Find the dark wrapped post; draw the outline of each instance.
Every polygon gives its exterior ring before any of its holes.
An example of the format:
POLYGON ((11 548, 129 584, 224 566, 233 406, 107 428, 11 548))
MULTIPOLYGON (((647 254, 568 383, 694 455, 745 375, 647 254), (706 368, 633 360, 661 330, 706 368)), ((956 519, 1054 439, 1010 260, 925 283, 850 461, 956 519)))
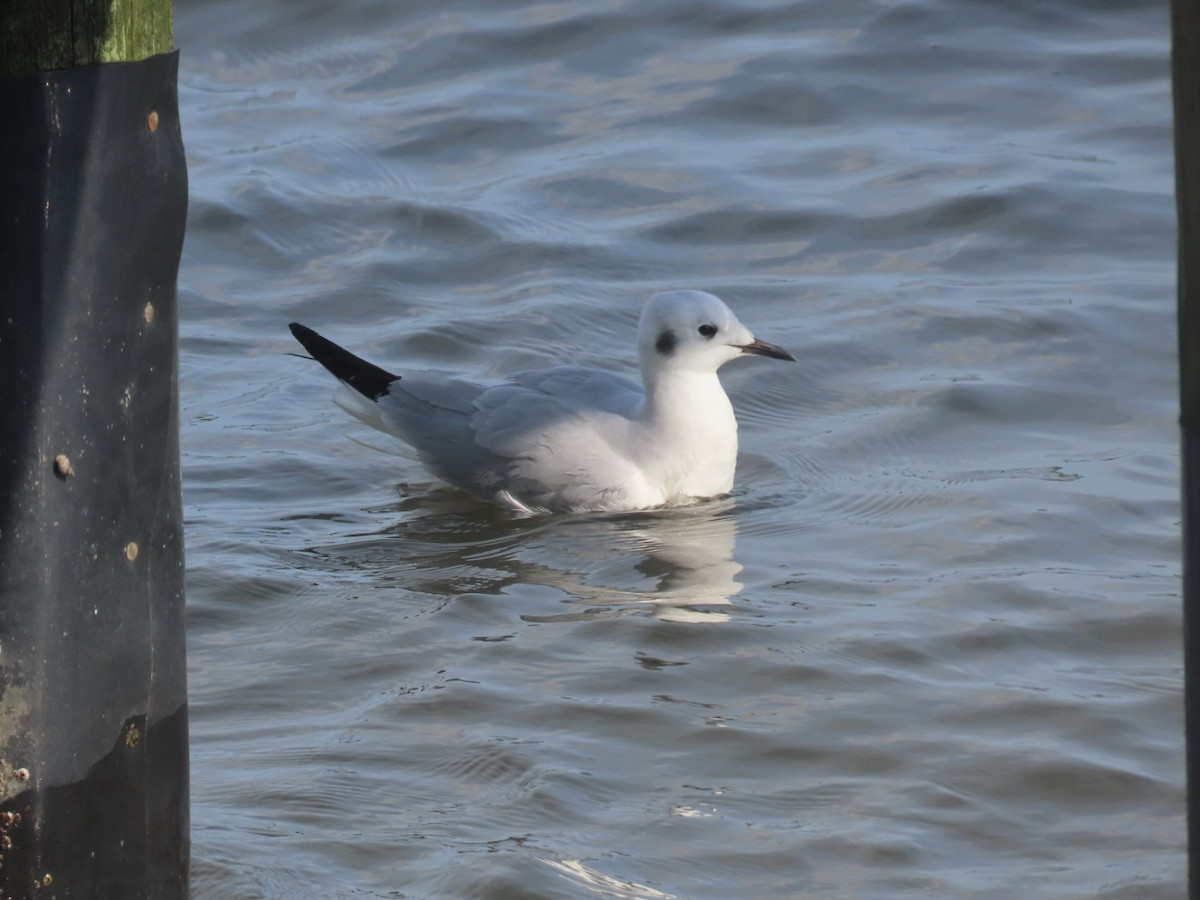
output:
MULTIPOLYGON (((177 54, 168 52, 135 61, 80 65, 77 58, 49 71, 0 74, 0 620, 0 900, 34 897, 111 898, 186 898, 188 857, 187 723, 178 430, 176 277, 183 238, 187 185, 177 102, 177 54)), ((16 3, 29 17, 61 4, 16 3)), ((68 40, 65 52, 79 51, 85 42, 68 40)))
POLYGON ((1172 0, 1174 110, 1175 114, 1176 190, 1179 233, 1178 306, 1183 494, 1185 707, 1187 745, 1189 896, 1200 897, 1200 793, 1196 787, 1200 782, 1200 13, 1194 0, 1172 0))

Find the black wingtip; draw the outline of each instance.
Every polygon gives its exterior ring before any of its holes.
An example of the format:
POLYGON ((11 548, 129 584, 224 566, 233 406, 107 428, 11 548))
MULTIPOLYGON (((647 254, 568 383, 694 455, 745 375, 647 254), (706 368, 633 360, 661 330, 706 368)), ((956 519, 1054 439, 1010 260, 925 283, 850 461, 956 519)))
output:
POLYGON ((294 322, 289 324, 289 330, 311 355, 335 376, 368 398, 374 400, 386 394, 390 384, 399 379, 398 376, 360 358, 305 326, 294 322))

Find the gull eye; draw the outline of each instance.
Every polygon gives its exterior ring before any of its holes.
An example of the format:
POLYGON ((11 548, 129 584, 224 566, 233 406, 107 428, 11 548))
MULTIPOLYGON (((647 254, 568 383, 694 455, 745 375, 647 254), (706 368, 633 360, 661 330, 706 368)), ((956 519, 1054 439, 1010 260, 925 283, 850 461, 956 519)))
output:
POLYGON ((698 333, 707 339, 711 339, 717 332, 717 326, 710 324, 704 324, 699 326, 698 333))

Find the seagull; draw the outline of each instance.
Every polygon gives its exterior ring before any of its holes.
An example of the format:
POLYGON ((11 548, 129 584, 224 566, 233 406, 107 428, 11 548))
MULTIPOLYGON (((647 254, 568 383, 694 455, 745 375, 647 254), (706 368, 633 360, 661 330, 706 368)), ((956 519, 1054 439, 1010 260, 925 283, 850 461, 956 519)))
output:
POLYGON ((432 475, 479 498, 528 514, 641 510, 686 505, 732 491, 738 446, 736 417, 716 372, 726 362, 747 355, 794 361, 795 357, 781 347, 756 339, 720 298, 694 289, 657 293, 647 301, 639 320, 637 343, 642 382, 596 368, 564 365, 518 373, 502 383, 487 385, 421 370, 397 375, 362 359, 301 324, 292 323, 289 330, 312 356, 353 391, 338 400, 352 415, 409 445, 432 475))

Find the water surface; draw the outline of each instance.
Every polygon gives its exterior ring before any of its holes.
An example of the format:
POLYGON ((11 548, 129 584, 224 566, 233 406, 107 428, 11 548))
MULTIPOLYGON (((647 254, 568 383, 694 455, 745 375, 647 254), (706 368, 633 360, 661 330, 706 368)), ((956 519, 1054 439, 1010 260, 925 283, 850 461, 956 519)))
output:
POLYGON ((192 208, 180 280, 193 773, 193 894, 198 898, 1180 897, 1185 888, 1174 322, 1174 223, 1166 7, 1139 3, 853 2, 452 2, 427 9, 376 3, 186 1, 176 6, 192 208), (740 361, 723 372, 742 425, 737 491, 729 500, 642 515, 519 518, 447 491, 332 404, 332 379, 294 353, 286 322, 298 319, 389 368, 440 367, 482 379, 565 361, 635 373, 632 333, 645 296, 675 286, 718 292, 759 336, 795 351, 798 364, 740 361))

